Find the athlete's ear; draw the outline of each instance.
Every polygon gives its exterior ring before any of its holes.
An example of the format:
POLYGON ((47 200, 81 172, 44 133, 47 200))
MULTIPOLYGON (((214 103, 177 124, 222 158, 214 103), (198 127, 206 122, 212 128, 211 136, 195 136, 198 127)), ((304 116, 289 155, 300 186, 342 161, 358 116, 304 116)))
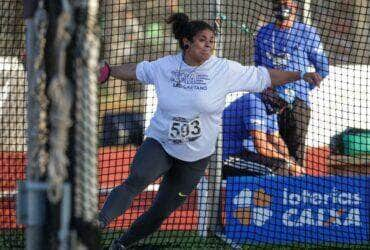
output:
POLYGON ((189 49, 191 45, 191 40, 190 42, 187 38, 183 38, 182 43, 183 41, 183 49, 185 50, 189 49))

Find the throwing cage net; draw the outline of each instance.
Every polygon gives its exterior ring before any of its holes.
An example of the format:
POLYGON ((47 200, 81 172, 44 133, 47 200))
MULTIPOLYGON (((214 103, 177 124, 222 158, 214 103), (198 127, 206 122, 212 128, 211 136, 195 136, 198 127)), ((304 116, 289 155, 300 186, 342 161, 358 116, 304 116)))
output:
MULTIPOLYGON (((99 47, 95 36, 100 37, 100 57, 113 65, 150 60, 179 52, 178 44, 164 20, 173 13, 184 12, 192 19, 202 19, 217 27, 215 54, 248 65, 254 65, 257 48, 287 47, 288 51, 277 51, 274 58, 279 57, 281 62, 294 60, 285 54, 303 58, 307 48, 300 48, 309 41, 285 42, 302 31, 297 29, 282 38, 267 32, 259 41, 260 30, 275 20, 272 1, 221 1, 145 0, 129 1, 114 0, 84 1, 73 4, 69 1, 37 1, 36 12, 23 18, 24 5, 22 1, 1 0, 0 59, 0 249, 19 249, 33 243, 27 237, 33 234, 43 235, 43 239, 36 238, 36 243, 45 244, 48 240, 61 245, 66 242, 98 249, 93 221, 109 192, 127 178, 134 155, 144 139, 144 133, 154 113, 157 102, 154 87, 112 79, 98 87, 96 80, 99 47), (16 198, 21 195, 16 183, 25 179, 44 183, 43 192, 35 199, 46 206, 20 203, 16 210, 16 198), (36 222, 22 209, 31 207, 45 210, 45 217, 36 222)), ((305 149, 299 148, 301 164, 307 174, 302 177, 282 176, 277 173, 252 171, 235 174, 225 171, 231 159, 224 159, 225 143, 231 137, 220 134, 216 149, 207 172, 186 202, 166 219, 159 231, 136 244, 133 249, 148 247, 162 249, 224 249, 256 247, 314 247, 323 246, 354 247, 368 247, 370 235, 369 165, 370 143, 369 106, 370 52, 369 48, 370 26, 370 2, 365 0, 342 1, 336 0, 303 1, 298 1, 296 21, 312 26, 323 45, 310 48, 324 54, 328 58, 329 72, 320 87, 309 92, 309 112, 301 112, 294 119, 299 123, 309 122, 308 127, 299 132, 305 143, 305 149)), ((125 213, 101 232, 100 249, 108 247, 112 240, 122 234, 137 217, 149 208, 159 188, 160 179, 144 190, 125 213)), ((232 93, 227 98, 227 107, 246 93, 232 93)), ((247 157, 246 169, 252 165, 247 157)))

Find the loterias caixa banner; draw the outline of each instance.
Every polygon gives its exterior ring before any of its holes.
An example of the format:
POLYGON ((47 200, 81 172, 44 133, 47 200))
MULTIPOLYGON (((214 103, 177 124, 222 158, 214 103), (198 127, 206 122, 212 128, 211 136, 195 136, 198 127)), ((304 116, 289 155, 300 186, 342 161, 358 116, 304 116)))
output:
POLYGON ((366 243, 369 239, 369 189, 369 177, 341 177, 337 176, 325 177, 279 177, 270 176, 266 177, 231 177, 227 179, 226 196, 226 233, 227 237, 237 243, 260 243, 277 244, 293 242, 310 243, 327 243, 331 242, 357 244, 366 243))

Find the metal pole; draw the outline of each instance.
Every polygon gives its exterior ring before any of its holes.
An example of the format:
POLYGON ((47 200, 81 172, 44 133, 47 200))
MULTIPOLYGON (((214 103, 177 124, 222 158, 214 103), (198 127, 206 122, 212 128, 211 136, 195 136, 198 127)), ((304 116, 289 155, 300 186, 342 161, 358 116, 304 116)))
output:
MULTIPOLYGON (((222 172, 222 133, 219 134, 217 141, 216 150, 215 154, 211 158, 209 169, 208 182, 206 185, 201 185, 202 187, 206 187, 207 189, 206 197, 201 200, 206 201, 206 206, 202 205, 205 209, 202 220, 205 225, 201 227, 202 229, 201 236, 206 237, 208 236, 208 233, 214 234, 218 225, 218 217, 220 197, 221 192, 222 172)), ((222 57, 223 55, 223 46, 221 24, 221 0, 215 0, 215 2, 211 4, 211 13, 214 14, 210 17, 214 19, 217 30, 216 39, 216 50, 217 56, 222 57)), ((222 124, 220 124, 220 128, 222 128, 222 124)))
POLYGON ((44 243, 44 239, 43 234, 45 220, 46 198, 46 183, 33 183, 27 181, 25 187, 26 185, 26 194, 27 216, 26 241, 26 249, 29 250, 33 249, 35 250, 39 249, 43 249, 44 243))
MULTIPOLYGON (((222 28, 221 24, 218 28, 218 31, 216 37, 216 44, 217 56, 219 57, 223 57, 223 51, 222 28)), ((215 20, 219 18, 220 20, 221 18, 221 13, 222 15, 221 8, 221 0, 215 0, 214 16, 215 20)))
MULTIPOLYGON (((38 87, 37 78, 35 70, 35 49, 37 46, 37 34, 38 34, 34 16, 39 2, 39 0, 24 0, 24 15, 26 26, 26 63, 28 92, 28 101, 27 113, 28 127, 27 156, 28 160, 26 177, 27 175, 27 183, 32 182, 38 182, 43 174, 40 168, 38 156, 38 149, 39 119, 40 109, 39 100, 35 99, 37 96, 38 87)), ((38 188, 34 189, 29 185, 27 184, 19 189, 25 189, 25 201, 21 205, 26 212, 27 218, 25 222, 26 226, 26 249, 43 249, 43 244, 45 240, 43 236, 44 235, 45 197, 45 193, 38 188)))
POLYGON ((312 25, 311 10, 311 0, 306 0, 304 1, 303 12, 303 22, 306 24, 311 26, 312 25))

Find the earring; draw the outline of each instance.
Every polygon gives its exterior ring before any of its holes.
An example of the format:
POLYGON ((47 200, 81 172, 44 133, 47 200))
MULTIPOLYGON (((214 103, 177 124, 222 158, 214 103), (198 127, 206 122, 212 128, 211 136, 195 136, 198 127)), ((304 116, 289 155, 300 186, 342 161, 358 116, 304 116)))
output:
POLYGON ((187 44, 185 44, 184 47, 185 50, 189 49, 189 45, 187 44))

